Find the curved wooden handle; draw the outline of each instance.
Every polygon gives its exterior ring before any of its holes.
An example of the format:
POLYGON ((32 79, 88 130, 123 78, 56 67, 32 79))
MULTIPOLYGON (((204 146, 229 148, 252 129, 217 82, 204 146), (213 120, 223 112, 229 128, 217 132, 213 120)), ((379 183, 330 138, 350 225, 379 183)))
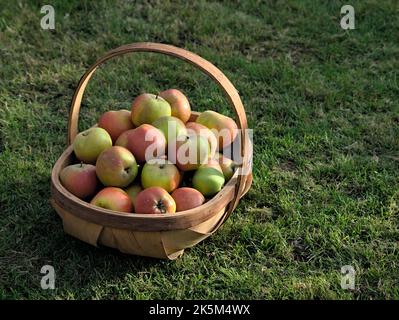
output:
MULTIPOLYGON (((246 170, 249 164, 249 160, 247 134, 247 121, 245 111, 239 95, 236 89, 226 76, 216 67, 212 63, 189 51, 170 45, 156 43, 145 42, 141 43, 135 43, 122 46, 110 51, 92 65, 81 78, 72 100, 69 117, 68 130, 68 144, 71 145, 78 132, 78 125, 79 113, 83 95, 86 87, 90 79, 98 67, 103 63, 111 58, 133 52, 150 52, 159 53, 171 56, 176 57, 193 65, 212 78, 221 88, 226 95, 230 104, 234 109, 241 135, 241 150, 243 158, 242 170, 246 170)), ((245 185, 245 180, 241 173, 238 177, 236 190, 234 198, 224 217, 222 218, 223 222, 237 205, 241 194, 245 185)))

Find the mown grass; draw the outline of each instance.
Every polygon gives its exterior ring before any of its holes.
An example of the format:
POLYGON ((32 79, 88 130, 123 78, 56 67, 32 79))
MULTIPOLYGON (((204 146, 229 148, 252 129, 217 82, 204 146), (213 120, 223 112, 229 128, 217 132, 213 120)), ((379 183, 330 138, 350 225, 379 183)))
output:
MULTIPOLYGON (((364 299, 399 298, 398 244, 399 158, 398 56, 399 8, 396 1, 351 1, 356 13, 356 30, 344 31, 339 27, 341 1, 197 1, 191 4, 185 1, 50 1, 56 11, 56 29, 52 31, 40 29, 42 1, 1 1, 0 15, 0 298, 135 299, 243 298, 252 299, 364 299), (226 224, 214 236, 186 252, 182 258, 173 262, 123 255, 107 249, 96 249, 64 234, 61 222, 49 204, 51 167, 65 147, 67 118, 70 100, 80 77, 91 63, 107 51, 120 45, 137 41, 148 41, 169 43, 195 51, 221 68, 238 89, 245 105, 250 126, 254 131, 254 182, 252 188, 226 224), (56 290, 42 290, 40 268, 46 264, 54 265, 56 273, 56 290), (356 270, 356 289, 351 291, 340 288, 342 265, 353 265, 356 270)), ((82 107, 80 129, 90 126, 104 110, 129 106, 132 99, 140 92, 155 92, 170 87, 183 88, 197 110, 213 109, 229 114, 230 110, 219 89, 193 68, 173 59, 146 54, 138 54, 110 61, 98 70, 87 90, 82 107)))

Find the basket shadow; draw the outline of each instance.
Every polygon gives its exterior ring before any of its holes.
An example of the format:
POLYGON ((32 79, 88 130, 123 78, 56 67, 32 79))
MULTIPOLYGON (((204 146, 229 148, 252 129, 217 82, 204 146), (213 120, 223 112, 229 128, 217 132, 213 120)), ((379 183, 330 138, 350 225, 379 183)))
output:
POLYGON ((81 292, 83 297, 90 299, 95 295, 93 288, 103 286, 107 283, 114 283, 123 282, 132 275, 135 276, 145 276, 149 269, 157 268, 161 268, 168 265, 171 261, 132 255, 122 253, 118 250, 102 246, 95 247, 64 233, 61 220, 50 206, 49 210, 51 214, 48 218, 49 224, 54 228, 51 241, 47 241, 46 247, 40 249, 41 253, 45 258, 48 263, 53 265, 56 273, 57 281, 57 295, 62 296, 67 295, 68 292, 81 292))

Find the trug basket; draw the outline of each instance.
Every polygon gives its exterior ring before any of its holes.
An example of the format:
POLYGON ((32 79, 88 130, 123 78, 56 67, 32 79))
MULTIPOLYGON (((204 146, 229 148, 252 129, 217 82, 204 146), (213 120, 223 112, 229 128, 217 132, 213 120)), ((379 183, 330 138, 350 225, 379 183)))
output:
MULTIPOLYGON (((109 52, 92 65, 82 77, 74 94, 71 105, 68 128, 68 146, 53 167, 51 181, 52 205, 63 221, 63 226, 66 233, 95 246, 103 245, 118 249, 125 253, 173 260, 180 256, 185 248, 192 247, 212 234, 223 224, 238 204, 239 200, 249 189, 252 181, 250 141, 247 132, 247 122, 244 108, 237 91, 225 75, 211 63, 197 55, 186 50, 169 45, 154 43, 134 43, 119 47, 109 52), (112 58, 132 52, 154 52, 176 57, 193 65, 206 74, 218 84, 226 95, 230 105, 234 108, 237 124, 240 130, 242 163, 234 175, 217 195, 199 207, 189 210, 168 215, 158 214, 149 215, 143 214, 134 214, 128 215, 94 206, 76 197, 65 189, 60 182, 59 175, 62 169, 74 161, 72 143, 78 132, 78 120, 80 107, 84 91, 90 79, 98 67, 104 62, 112 58)), ((192 112, 190 121, 194 121, 199 113, 192 112)))

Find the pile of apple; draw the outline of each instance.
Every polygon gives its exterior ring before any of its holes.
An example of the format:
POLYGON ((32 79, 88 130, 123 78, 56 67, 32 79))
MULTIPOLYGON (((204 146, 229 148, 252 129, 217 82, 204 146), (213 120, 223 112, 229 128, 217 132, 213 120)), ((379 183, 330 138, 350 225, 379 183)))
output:
POLYGON ((237 134, 237 124, 230 118, 213 111, 205 111, 198 116, 195 122, 189 122, 191 111, 190 103, 184 94, 176 89, 168 89, 156 95, 144 93, 134 99, 131 110, 108 111, 99 118, 98 125, 78 134, 73 143, 73 149, 78 163, 67 166, 60 172, 60 181, 70 193, 96 206, 124 213, 136 213, 147 214, 162 213, 169 214, 198 207, 221 190, 224 185, 233 175, 235 168, 235 162, 219 153, 233 142, 237 134), (187 155, 194 150, 194 157, 187 155), (221 130, 228 134, 220 135, 221 130))

